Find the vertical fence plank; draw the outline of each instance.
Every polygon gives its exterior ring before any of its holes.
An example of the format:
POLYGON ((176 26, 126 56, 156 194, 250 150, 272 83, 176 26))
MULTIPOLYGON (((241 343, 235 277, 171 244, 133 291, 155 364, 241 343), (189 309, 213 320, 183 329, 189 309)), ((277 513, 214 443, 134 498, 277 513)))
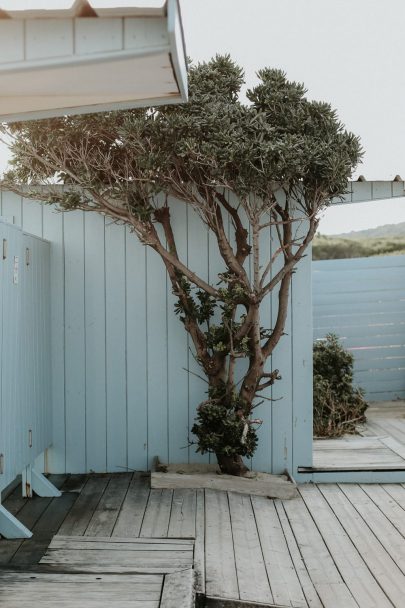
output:
MULTIPOLYGON (((188 362, 187 335, 179 318, 174 311, 177 298, 172 292, 171 283, 168 279, 168 299, 167 316, 168 338, 168 415, 169 447, 169 462, 179 463, 188 461, 188 439, 189 435, 188 420, 188 387, 187 368, 188 362)), ((186 262, 187 254, 187 216, 185 204, 172 200, 170 206, 171 222, 175 238, 178 254, 181 260, 186 262)))
POLYGON ((68 472, 75 473, 86 471, 86 439, 85 356, 85 327, 84 323, 85 315, 84 280, 84 235, 83 212, 75 211, 64 214, 65 270, 65 388, 66 410, 65 422, 66 442, 66 464, 68 472))
MULTIPOLYGON (((292 293, 291 297, 292 307, 292 367, 293 371, 292 384, 293 409, 292 414, 293 454, 293 462, 292 475, 296 473, 298 466, 312 466, 313 406, 312 332, 312 300, 310 287, 311 283, 311 260, 312 254, 310 245, 305 258, 301 260, 292 279, 292 293)), ((301 231, 306 227, 302 226, 301 231)))
MULTIPOLYGON (((212 278, 209 274, 210 262, 208 244, 208 232, 195 212, 192 208, 187 208, 187 260, 190 269, 204 279, 208 281, 212 278)), ((187 357, 188 381, 188 424, 190 431, 190 439, 195 442, 195 437, 191 435, 191 431, 196 415, 196 406, 207 398, 207 383, 199 377, 205 378, 201 368, 195 359, 195 350, 190 338, 188 338, 188 353, 187 357)), ((208 463, 209 459, 208 454, 202 455, 196 452, 195 444, 189 447, 189 462, 204 462, 208 463)))
POLYGON ((102 472, 107 470, 107 420, 106 387, 106 352, 105 269, 105 224, 103 215, 87 214, 84 219, 85 304, 85 333, 86 347, 85 351, 86 365, 85 379, 86 383, 86 451, 87 469, 91 471, 102 472))
POLYGON ((139 242, 136 236, 127 227, 126 236, 126 315, 127 337, 127 387, 128 421, 127 435, 128 445, 128 466, 133 469, 148 470, 148 428, 147 373, 147 347, 146 278, 146 247, 139 242))
POLYGON ((64 217, 61 212, 56 211, 53 207, 45 206, 43 210, 44 237, 50 241, 51 252, 50 259, 51 349, 51 376, 52 410, 52 448, 49 452, 49 469, 58 474, 66 472, 66 433, 65 429, 66 419, 65 395, 65 284, 64 217))
POLYGON ((126 392, 126 287, 125 231, 122 226, 117 225, 106 220, 105 245, 106 287, 106 370, 107 392, 107 471, 123 471, 127 466, 127 415, 126 392))
MULTIPOLYGON (((282 380, 276 381, 272 388, 272 439, 272 472, 281 473, 288 469, 291 473, 292 467, 292 377, 293 373, 292 362, 291 290, 290 290, 288 306, 288 313, 284 333, 274 351, 272 358, 272 368, 279 370, 282 380)), ((272 249, 276 250, 280 247, 280 243, 276 231, 272 231, 272 249)), ((272 328, 275 325, 279 308, 277 303, 272 309, 272 328)), ((275 261, 272 271, 273 277, 281 267, 282 261, 280 257, 275 261)), ((278 302, 279 284, 272 294, 273 301, 278 302)))
POLYGON ((167 385, 167 280, 165 268, 159 256, 153 251, 148 250, 147 255, 147 361, 148 395, 148 468, 150 468, 154 457, 158 456, 162 462, 168 462, 168 418, 167 385))
MULTIPOLYGON (((255 403, 264 399, 264 403, 255 409, 254 417, 263 420, 262 426, 257 430, 259 442, 257 450, 252 460, 252 469, 260 471, 267 471, 272 469, 272 443, 273 439, 272 418, 272 402, 268 400, 272 398, 272 393, 271 386, 260 393, 255 403)), ((260 254, 259 259, 262 274, 272 256, 272 245, 270 229, 266 230, 262 230, 259 237, 260 254)), ((260 314, 262 327, 267 328, 272 328, 272 295, 268 294, 264 299, 261 305, 260 314)), ((264 369, 269 372, 273 370, 273 357, 270 356, 264 369)), ((267 281, 271 278, 267 275, 267 281)))

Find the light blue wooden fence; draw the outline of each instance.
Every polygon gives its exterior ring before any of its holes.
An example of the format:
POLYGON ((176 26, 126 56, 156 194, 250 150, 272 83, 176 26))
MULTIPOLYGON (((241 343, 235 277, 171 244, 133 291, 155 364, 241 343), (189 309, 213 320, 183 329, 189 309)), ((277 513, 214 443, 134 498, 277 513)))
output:
MULTIPOLYGON (((201 457, 188 444, 189 431, 194 419, 196 405, 205 398, 206 384, 183 368, 200 373, 191 353, 183 327, 173 312, 174 299, 161 261, 154 252, 147 251, 128 230, 99 215, 74 212, 62 214, 47 206, 24 200, 10 192, 2 192, 1 212, 28 231, 51 241, 52 363, 53 447, 49 452, 49 470, 53 472, 122 471, 127 468, 144 470, 150 467, 153 457, 158 455, 162 461, 179 462, 207 460, 207 456, 201 457)), ((264 402, 255 412, 265 421, 259 431, 260 445, 252 465, 259 470, 279 472, 287 469, 293 473, 297 466, 310 466, 312 462, 312 329, 310 279, 311 265, 309 256, 302 261, 294 277, 288 322, 286 332, 268 367, 280 369, 283 378, 268 395, 281 400, 264 402)), ((179 202, 171 210, 179 253, 192 268, 211 281, 222 268, 213 242, 194 213, 179 202)), ((264 308, 263 323, 271 326, 277 310, 269 298, 264 308)), ((267 235, 263 244, 269 254, 273 245, 267 235)))
POLYGON ((52 415, 50 381, 50 261, 50 247, 48 243, 36 237, 25 234, 19 228, 0 221, 0 243, 1 247, 0 268, 0 472, 0 491, 5 487, 29 464, 33 464, 35 460, 51 443, 52 427, 52 415))
POLYGON ((366 398, 371 401, 405 398, 405 255, 322 261, 313 262, 314 339, 322 338, 327 332, 334 332, 340 336, 344 345, 355 355, 355 382, 366 390, 366 398))

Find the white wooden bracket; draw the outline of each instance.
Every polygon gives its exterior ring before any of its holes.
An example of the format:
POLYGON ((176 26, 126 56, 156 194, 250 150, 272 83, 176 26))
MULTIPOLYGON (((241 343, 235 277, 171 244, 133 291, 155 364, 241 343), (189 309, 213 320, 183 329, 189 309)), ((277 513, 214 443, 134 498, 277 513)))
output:
POLYGON ((32 536, 32 532, 25 526, 14 516, 6 509, 0 504, 0 535, 8 539, 29 538, 32 536))
POLYGON ((60 497, 61 493, 44 475, 36 470, 32 465, 28 465, 22 472, 22 493, 23 497, 31 498, 34 493, 41 497, 60 497))

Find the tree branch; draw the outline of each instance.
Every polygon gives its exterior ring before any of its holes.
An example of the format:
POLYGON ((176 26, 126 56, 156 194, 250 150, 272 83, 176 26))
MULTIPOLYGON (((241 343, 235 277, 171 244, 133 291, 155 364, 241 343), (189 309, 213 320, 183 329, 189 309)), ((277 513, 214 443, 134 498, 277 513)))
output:
POLYGON ((237 247, 236 256, 237 261, 242 265, 249 254, 250 254, 251 248, 248 242, 248 230, 243 225, 238 212, 227 200, 224 194, 217 192, 216 197, 231 217, 234 225, 235 233, 235 238, 237 247))

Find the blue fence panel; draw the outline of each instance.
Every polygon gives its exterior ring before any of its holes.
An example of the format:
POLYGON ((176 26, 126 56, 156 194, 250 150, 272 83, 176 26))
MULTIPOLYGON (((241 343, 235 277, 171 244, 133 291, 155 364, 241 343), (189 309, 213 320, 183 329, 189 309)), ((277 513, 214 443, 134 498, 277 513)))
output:
MULTIPOLYGON (((208 455, 200 456, 188 442, 197 404, 206 398, 206 383, 186 370, 200 374, 182 325, 173 312, 174 299, 161 261, 153 251, 148 251, 129 230, 97 215, 74 212, 62 214, 51 207, 24 200, 9 192, 2 191, 2 212, 22 224, 23 228, 51 241, 51 277, 53 446, 49 453, 49 471, 56 472, 110 471, 132 469, 144 470, 150 467, 154 456, 173 462, 208 461, 208 455)), ((265 421, 260 430, 260 444, 252 463, 253 468, 280 473, 286 468, 293 473, 297 466, 309 466, 312 461, 312 359, 310 287, 311 261, 307 255, 294 274, 288 324, 277 350, 268 366, 280 368, 283 380, 267 395, 280 401, 267 401, 255 411, 265 421)), ((191 208, 172 200, 173 223, 180 254, 192 269, 212 282, 223 267, 216 245, 191 208)), ((269 297, 264 306, 263 320, 267 325, 274 318, 276 307, 269 297)), ((263 248, 277 248, 277 239, 263 233, 263 248)))
POLYGON ((50 244, 38 238, 23 233, 19 228, 0 221, 0 241, 2 248, 1 263, 0 318, 0 451, 1 457, 0 480, 0 490, 7 486, 28 464, 33 464, 36 458, 51 444, 52 422, 50 361, 50 244))
POLYGON ((314 339, 323 338, 329 331, 338 334, 346 348, 352 352, 355 358, 355 383, 364 388, 368 401, 390 400, 405 397, 405 255, 400 255, 313 262, 313 293, 314 339))

